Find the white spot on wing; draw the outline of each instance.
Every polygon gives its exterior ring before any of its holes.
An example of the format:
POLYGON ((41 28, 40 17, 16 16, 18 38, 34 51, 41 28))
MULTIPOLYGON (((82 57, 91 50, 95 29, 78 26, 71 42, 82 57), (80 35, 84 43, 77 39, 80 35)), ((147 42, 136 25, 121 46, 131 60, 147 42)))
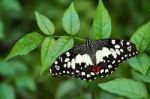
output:
POLYGON ((111 68, 113 67, 110 65, 108 65, 109 70, 111 68))
POLYGON ((125 43, 128 45, 130 45, 130 42, 125 43))
POLYGON ((105 73, 109 72, 109 70, 107 69, 105 69, 105 73))
POLYGON ((104 69, 101 69, 100 73, 103 73, 104 71, 104 69))
POLYGON ((70 68, 71 63, 69 61, 67 64, 68 69, 69 68, 70 68))
POLYGON ((82 72, 81 75, 84 76, 85 74, 85 72, 82 72))
POLYGON ((62 63, 62 57, 59 57, 59 58, 62 63))
POLYGON ((58 64, 57 60, 56 62, 55 60, 55 64, 58 64))
POLYGON ((115 40, 112 40, 111 43, 114 44, 115 44, 115 40))
POLYGON ((111 52, 113 57, 116 58, 117 56, 117 55, 114 49, 111 48, 110 51, 111 52))
POLYGON ((50 73, 52 73, 51 69, 50 68, 50 73))
POLYGON ((96 53, 96 60, 97 58, 96 63, 98 64, 100 62, 105 61, 103 59, 104 57, 108 57, 111 53, 109 49, 105 47, 103 47, 102 50, 98 50, 96 53))
POLYGON ((115 62, 115 60, 113 60, 112 63, 113 65, 115 62))
POLYGON ((123 40, 120 42, 123 47, 123 40))
POLYGON ((92 75, 95 75, 95 73, 93 72, 89 73, 92 75))
POLYGON ((66 68, 66 64, 64 64, 64 68, 66 68))
POLYGON ((115 48, 119 48, 121 47, 117 44, 116 46, 115 44, 115 48))
POLYGON ((78 54, 75 59, 76 63, 79 63, 81 66, 81 63, 86 63, 86 65, 93 65, 92 61, 89 55, 87 54, 82 55, 78 54))
POLYGON ((131 46, 130 46, 126 48, 129 50, 127 51, 131 51, 131 46))
POLYGON ((116 52, 119 56, 120 55, 120 51, 117 49, 116 48, 116 52))
POLYGON ((71 62, 71 66, 74 70, 75 68, 75 59, 72 59, 71 62))
POLYGON ((68 52, 65 54, 68 56, 70 56, 70 53, 68 52))
POLYGON ((91 77, 90 74, 87 74, 87 78, 91 77))
POLYGON ((66 72, 69 74, 69 71, 66 72))
POLYGON ((77 71, 76 69, 76 73, 79 73, 78 69, 77 71))
POLYGON ((69 58, 67 58, 66 57, 65 62, 68 62, 69 60, 69 58))
POLYGON ((59 70, 60 68, 60 66, 56 66, 58 65, 55 66, 56 70, 59 70))
POLYGON ((120 49, 120 52, 123 52, 123 49, 120 49))

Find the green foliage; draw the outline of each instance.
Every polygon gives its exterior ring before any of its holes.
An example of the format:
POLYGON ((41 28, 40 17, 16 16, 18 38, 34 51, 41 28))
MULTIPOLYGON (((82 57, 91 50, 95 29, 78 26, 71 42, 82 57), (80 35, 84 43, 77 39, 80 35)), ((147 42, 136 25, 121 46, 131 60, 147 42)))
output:
POLYGON ((0 18, 0 39, 3 39, 4 37, 3 24, 2 20, 0 18))
POLYGON ((66 81, 67 82, 63 82, 59 87, 56 95, 56 99, 61 99, 61 97, 62 97, 66 94, 74 90, 76 87, 75 83, 66 81))
POLYGON ((46 38, 43 42, 41 49, 41 60, 43 65, 42 66, 42 72, 41 70, 42 74, 47 68, 53 64, 57 57, 69 49, 73 47, 73 39, 70 37, 69 37, 65 36, 67 37, 62 37, 60 38, 55 42, 54 38, 46 38))
POLYGON ((33 91, 36 91, 36 86, 33 80, 30 76, 26 75, 18 75, 15 80, 16 86, 19 88, 25 89, 33 91))
POLYGON ((148 22, 148 23, 139 28, 134 34, 131 38, 131 43, 132 41, 135 45, 136 43, 136 45, 140 52, 142 52, 149 46, 150 42, 150 22, 148 22))
POLYGON ((43 37, 37 33, 34 32, 26 35, 15 44, 10 53, 6 58, 6 60, 7 60, 15 56, 20 55, 24 55, 35 49, 41 42, 43 39, 43 37))
MULTIPOLYGON (((41 60, 43 68, 42 72, 43 70, 44 72, 45 68, 46 70, 50 63, 51 65, 52 63, 49 59, 53 60, 51 59, 53 58, 52 54, 54 50, 53 50, 55 46, 55 40, 56 39, 52 38, 47 37, 47 39, 46 37, 42 44, 41 51, 41 60)), ((54 59, 55 59, 55 58, 54 57, 54 59)))
POLYGON ((12 11, 20 11, 21 9, 21 7, 17 1, 18 0, 1 0, 0 4, 5 10, 12 11))
POLYGON ((25 90, 23 91, 28 90, 34 91, 36 90, 36 86, 34 81, 33 80, 31 76, 27 75, 28 71, 27 67, 25 66, 27 65, 25 65, 19 61, 12 61, 6 62, 0 61, 0 74, 2 77, 6 77, 6 78, 3 83, 2 81, 0 84, 0 99, 15 99, 15 90, 14 92, 15 88, 16 88, 21 90, 25 90), (12 86, 13 85, 16 87, 14 88, 12 86), (14 83, 12 84, 12 82, 16 82, 14 83))
POLYGON ((150 75, 146 74, 148 75, 143 75, 140 73, 136 71, 133 71, 133 76, 138 79, 148 83, 150 83, 150 75))
POLYGON ((63 27, 66 32, 71 35, 73 35, 77 34, 77 33, 79 30, 80 26, 80 22, 79 17, 74 7, 74 4, 72 3, 69 8, 65 11, 62 21, 63 27))
POLYGON ((26 73, 27 73, 28 70, 26 66, 20 62, 19 61, 15 61, 7 62, 0 61, 0 74, 5 77, 14 77, 19 74, 26 73))
POLYGON ((150 60, 148 56, 145 54, 139 54, 138 56, 133 58, 128 61, 130 65, 131 66, 135 69, 142 73, 144 76, 146 74, 148 69, 149 69, 150 64, 150 60))
POLYGON ((1 83, 0 86, 0 99, 15 99, 15 94, 13 89, 12 86, 11 86, 6 83, 1 83))
POLYGON ((11 68, 9 63, 7 62, 0 62, 0 67, 1 65, 0 70, 0 74, 7 77, 8 76, 14 76, 15 74, 15 70, 11 68), (6 70, 7 70, 7 71, 6 72, 6 70))
POLYGON ((59 0, 55 0, 42 2, 38 1, 37 2, 25 0, 23 3, 18 0, 1 0, 0 5, 0 12, 4 13, 0 17, 1 17, 0 24, 0 38, 2 41, 2 47, 0 58, 4 59, 3 58, 6 54, 5 50, 9 47, 21 36, 28 31, 38 31, 37 27, 34 27, 36 22, 40 30, 45 34, 42 35, 36 32, 34 32, 27 34, 17 42, 13 47, 6 59, 7 60, 14 57, 18 55, 22 55, 29 54, 23 57, 17 58, 11 61, 0 61, 0 99, 15 99, 15 95, 20 98, 33 99, 46 99, 51 97, 52 99, 56 98, 57 99, 103 99, 119 99, 132 98, 136 99, 143 98, 149 98, 150 86, 150 66, 149 52, 150 38, 150 22, 140 27, 140 25, 150 20, 148 18, 150 17, 148 9, 150 9, 150 4, 148 0, 137 2, 134 0, 129 1, 123 0, 119 2, 114 0, 109 2, 105 1, 99 0, 99 2, 94 16, 95 7, 98 3, 96 1, 86 0, 78 0, 73 3, 69 3, 72 1, 66 0, 63 1, 59 0), (76 45, 84 42, 87 35, 87 31, 92 27, 92 31, 90 35, 94 40, 112 37, 113 38, 127 39, 134 43, 137 47, 140 53, 137 57, 132 58, 128 60, 128 63, 124 64, 114 73, 110 77, 106 78, 100 78, 95 81, 90 82, 86 83, 84 81, 73 79, 75 80, 70 79, 66 80, 64 77, 52 79, 46 70, 52 65, 57 57, 74 46, 74 40, 76 45), (40 64, 39 53, 39 49, 38 45, 42 44, 41 45, 41 67, 40 64), (111 16, 111 20, 107 10, 105 4, 109 10, 111 16), (40 71, 42 73, 46 71, 46 74, 39 76, 40 71), (93 16, 93 18, 93 25, 89 24, 93 16), (56 26, 49 20, 50 16, 56 26), (71 5, 65 10, 67 4, 71 5), (136 27, 140 28, 134 33, 136 27), (33 14, 35 11, 36 18, 34 18, 33 14), (34 50, 34 53, 28 54, 30 52, 34 50), (74 4, 77 4, 75 10, 74 4), (65 31, 62 31, 62 26, 65 31), (118 77, 123 77, 121 78, 115 79, 118 77), (39 12, 43 13, 42 16, 39 12), (141 7, 139 12, 139 6, 141 7), (61 19, 61 14, 63 16, 61 19), (134 34, 131 36, 132 32, 134 34), (112 24, 113 30, 111 27, 112 24))
POLYGON ((47 35, 53 35, 54 31, 55 33, 55 28, 53 24, 46 16, 42 15, 37 12, 35 12, 36 16, 37 23, 41 31, 47 35))
POLYGON ((96 11, 93 21, 93 32, 91 34, 92 38, 96 40, 99 39, 106 38, 110 37, 111 33, 111 20, 107 10, 104 6, 102 0, 99 0, 99 3, 97 8, 96 11))
POLYGON ((148 96, 146 88, 142 83, 138 82, 128 79, 123 78, 119 78, 114 80, 104 83, 98 85, 98 86, 105 90, 110 92, 113 93, 120 95, 125 96, 129 98, 133 98, 131 99, 135 98, 133 99, 146 98, 148 96))

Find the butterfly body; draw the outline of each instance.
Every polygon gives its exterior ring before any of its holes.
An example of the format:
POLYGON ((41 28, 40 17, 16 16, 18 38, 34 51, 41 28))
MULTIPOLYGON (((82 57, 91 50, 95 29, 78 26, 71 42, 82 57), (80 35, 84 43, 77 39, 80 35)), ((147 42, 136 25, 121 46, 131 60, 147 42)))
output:
POLYGON ((127 41, 121 40, 103 39, 105 40, 96 40, 98 41, 87 40, 86 44, 75 47, 69 50, 56 59, 55 63, 51 66, 50 70, 50 74, 51 72, 52 76, 63 75, 67 75, 74 76, 80 79, 85 80, 93 80, 97 78, 98 76, 103 77, 110 75, 116 68, 119 64, 125 60, 138 54, 138 52, 135 45, 132 43, 127 41))

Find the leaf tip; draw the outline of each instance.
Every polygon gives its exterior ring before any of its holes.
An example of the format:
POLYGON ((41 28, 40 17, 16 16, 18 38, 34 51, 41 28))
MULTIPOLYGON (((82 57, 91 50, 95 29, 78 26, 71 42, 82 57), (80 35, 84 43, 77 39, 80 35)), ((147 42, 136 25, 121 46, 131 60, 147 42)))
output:
POLYGON ((36 18, 37 16, 39 13, 40 12, 36 11, 35 12, 36 18))
POLYGON ((73 1, 70 5, 70 7, 74 7, 74 3, 73 1))

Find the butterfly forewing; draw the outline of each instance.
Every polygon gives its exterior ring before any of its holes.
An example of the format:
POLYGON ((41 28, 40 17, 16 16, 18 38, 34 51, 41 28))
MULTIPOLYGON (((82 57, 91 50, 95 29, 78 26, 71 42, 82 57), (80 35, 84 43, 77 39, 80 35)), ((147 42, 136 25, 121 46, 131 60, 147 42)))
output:
POLYGON ((92 42, 92 44, 90 44, 90 48, 87 47, 87 45, 83 45, 75 47, 69 50, 56 59, 55 63, 51 66, 50 70, 50 74, 51 72, 52 76, 63 75, 67 75, 74 76, 81 79, 86 80, 94 80, 98 76, 104 77, 109 75, 115 70, 119 63, 123 62, 125 60, 138 54, 137 50, 135 46, 135 45, 130 42, 122 40, 112 40, 109 39, 105 40, 100 40, 92 42))

